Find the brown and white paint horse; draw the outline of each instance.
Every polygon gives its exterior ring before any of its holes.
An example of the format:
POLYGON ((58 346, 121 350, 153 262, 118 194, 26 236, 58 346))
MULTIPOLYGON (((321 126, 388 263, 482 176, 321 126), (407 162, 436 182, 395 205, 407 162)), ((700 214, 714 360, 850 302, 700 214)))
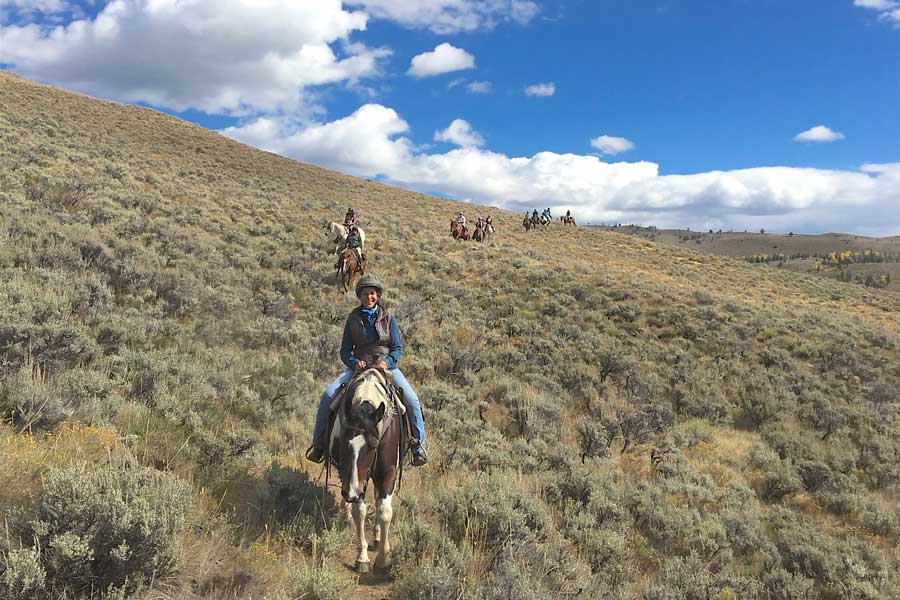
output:
POLYGON ((341 482, 341 493, 354 524, 357 537, 358 550, 355 567, 358 573, 367 573, 369 569, 368 545, 365 530, 367 507, 365 500, 367 485, 370 478, 375 484, 375 528, 376 568, 385 569, 389 566, 390 538, 390 526, 393 514, 392 502, 405 452, 403 440, 402 418, 390 398, 387 386, 389 376, 376 368, 369 368, 358 375, 349 383, 343 405, 337 413, 331 433, 329 448, 330 459, 337 468, 341 482))

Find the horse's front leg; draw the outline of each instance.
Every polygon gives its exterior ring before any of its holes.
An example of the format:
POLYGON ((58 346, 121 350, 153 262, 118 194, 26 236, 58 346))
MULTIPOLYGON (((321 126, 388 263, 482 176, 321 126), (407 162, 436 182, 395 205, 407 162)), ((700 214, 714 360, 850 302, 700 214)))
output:
POLYGON ((360 574, 364 574, 369 572, 369 566, 368 547, 365 532, 365 521, 367 510, 364 500, 360 499, 359 501, 353 504, 352 509, 353 517, 357 535, 358 551, 355 567, 356 572, 360 574))
POLYGON ((376 501, 376 545, 377 549, 376 568, 381 569, 386 569, 390 565, 389 558, 389 554, 391 549, 389 532, 393 514, 392 507, 392 495, 389 494, 383 498, 378 497, 376 501))

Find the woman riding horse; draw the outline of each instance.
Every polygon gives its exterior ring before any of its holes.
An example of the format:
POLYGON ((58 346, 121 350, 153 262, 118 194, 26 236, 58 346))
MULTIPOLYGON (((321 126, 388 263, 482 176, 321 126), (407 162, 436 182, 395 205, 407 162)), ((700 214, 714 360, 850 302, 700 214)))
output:
POLYGON ((383 371, 392 373, 395 387, 402 389, 404 406, 409 410, 413 429, 410 445, 412 452, 412 466, 426 465, 424 422, 418 396, 398 367, 403 351, 402 335, 396 321, 380 303, 383 287, 375 275, 364 275, 356 285, 356 292, 361 304, 349 314, 345 325, 339 356, 347 368, 327 388, 320 398, 313 434, 313 442, 306 455, 308 460, 318 463, 324 459, 327 445, 325 431, 332 401, 341 386, 350 381, 355 373, 369 366, 376 366, 383 371))

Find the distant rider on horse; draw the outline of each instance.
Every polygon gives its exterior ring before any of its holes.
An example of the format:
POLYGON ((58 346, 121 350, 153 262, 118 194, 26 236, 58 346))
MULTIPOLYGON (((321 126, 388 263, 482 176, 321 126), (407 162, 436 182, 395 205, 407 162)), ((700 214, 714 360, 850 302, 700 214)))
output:
POLYGON ((324 437, 332 401, 342 385, 348 383, 358 371, 374 366, 392 375, 395 386, 403 391, 403 402, 409 412, 412 428, 410 444, 412 452, 412 466, 426 465, 424 422, 418 396, 398 367, 403 351, 402 335, 394 317, 380 303, 384 287, 374 275, 364 275, 356 285, 356 292, 361 304, 349 314, 345 324, 340 351, 340 358, 347 368, 326 388, 319 401, 313 435, 313 442, 306 455, 308 460, 319 463, 324 459, 328 442, 324 437))
POLYGON ((354 211, 352 207, 349 207, 345 216, 344 222, 344 226, 349 228, 351 226, 355 225, 356 221, 356 216, 354 211))
POLYGON ((344 250, 348 249, 353 251, 361 272, 364 273, 365 263, 363 255, 361 250, 362 242, 358 227, 354 224, 349 226, 349 231, 344 243, 344 245, 339 252, 339 257, 335 268, 340 268, 341 256, 344 250))
POLYGON ((549 207, 542 212, 541 217, 547 219, 552 220, 551 212, 549 207))

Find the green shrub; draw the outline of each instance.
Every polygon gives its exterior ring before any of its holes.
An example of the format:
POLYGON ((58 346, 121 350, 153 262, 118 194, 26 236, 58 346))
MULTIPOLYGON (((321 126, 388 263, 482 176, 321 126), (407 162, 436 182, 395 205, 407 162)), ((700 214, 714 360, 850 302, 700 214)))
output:
POLYGON ((0 558, 5 568, 4 572, 0 576, 0 597, 9 600, 32 600, 43 596, 45 590, 46 572, 41 563, 40 551, 36 548, 25 548, 0 554, 0 558))
POLYGON ((779 502, 787 496, 798 492, 801 488, 801 481, 789 459, 780 459, 776 453, 766 446, 758 445, 752 451, 749 460, 749 465, 760 472, 760 476, 756 480, 754 486, 758 495, 762 500, 772 503, 779 502))
POLYGON ((767 600, 786 600, 811 599, 816 597, 815 582, 802 574, 792 573, 782 568, 776 568, 763 575, 763 587, 767 600))
POLYGON ((685 558, 677 557, 669 560, 665 563, 662 574, 652 586, 641 596, 643 600, 742 600, 756 597, 759 589, 758 582, 754 579, 725 572, 711 572, 703 560, 694 555, 685 558))
POLYGON ((588 417, 580 420, 576 426, 576 430, 578 437, 579 446, 581 451, 581 462, 584 463, 588 458, 605 457, 610 454, 610 444, 609 433, 600 421, 588 417))
POLYGON ((472 600, 543 600, 553 598, 554 594, 543 585, 544 581, 533 577, 530 567, 511 557, 504 557, 490 570, 485 578, 476 582, 475 589, 471 596, 472 600))
POLYGON ((43 492, 38 502, 33 519, 24 525, 26 539, 33 538, 54 589, 105 590, 111 586, 132 588, 146 581, 172 574, 177 570, 181 559, 179 537, 191 503, 189 486, 173 476, 145 468, 121 469, 106 467, 91 469, 76 467, 49 471, 45 479, 43 492))
POLYGON ((445 565, 430 565, 403 573, 396 585, 392 598, 399 600, 457 600, 464 596, 462 584, 458 575, 445 565))
POLYGON ((739 393, 737 405, 738 411, 737 422, 751 427, 758 428, 775 419, 791 408, 792 402, 785 389, 785 383, 772 379, 767 379, 760 376, 753 376, 745 381, 739 393))
POLYGON ((302 598, 304 600, 342 600, 351 598, 355 582, 349 574, 340 573, 321 568, 307 566, 300 569, 293 577, 288 589, 266 596, 266 600, 293 600, 302 598))
POLYGON ((0 417, 20 430, 39 431, 50 430, 71 414, 71 409, 55 384, 47 379, 44 371, 38 366, 27 364, 0 382, 0 417))
POLYGON ((884 536, 896 544, 900 539, 900 512, 896 509, 892 512, 884 509, 874 502, 870 500, 865 506, 862 513, 862 522, 864 527, 873 533, 884 536))
POLYGON ((457 485, 436 495, 433 499, 433 507, 441 517, 452 539, 458 543, 468 535, 483 539, 490 545, 502 545, 514 540, 539 539, 546 535, 552 524, 551 517, 541 502, 526 492, 510 477, 487 475, 477 475, 471 482, 457 485))

